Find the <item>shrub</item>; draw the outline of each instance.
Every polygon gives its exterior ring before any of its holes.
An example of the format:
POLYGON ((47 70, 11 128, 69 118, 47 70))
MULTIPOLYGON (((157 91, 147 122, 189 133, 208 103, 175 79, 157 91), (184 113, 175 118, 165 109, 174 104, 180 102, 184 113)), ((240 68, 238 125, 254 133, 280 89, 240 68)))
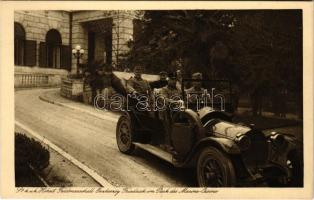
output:
POLYGON ((27 171, 29 163, 30 164, 36 169, 39 170, 46 168, 49 164, 50 155, 48 150, 44 147, 39 142, 20 133, 15 133, 15 170, 18 175, 19 172, 23 173, 23 171, 27 171))

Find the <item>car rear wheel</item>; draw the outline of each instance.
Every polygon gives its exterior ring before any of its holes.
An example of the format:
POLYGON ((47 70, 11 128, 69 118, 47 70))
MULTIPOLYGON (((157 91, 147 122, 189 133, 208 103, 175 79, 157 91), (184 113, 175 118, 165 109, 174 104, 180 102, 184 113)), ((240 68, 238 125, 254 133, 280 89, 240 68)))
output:
POLYGON ((202 150, 199 156, 197 164, 197 179, 199 187, 230 187, 234 186, 236 182, 236 178, 234 168, 232 163, 230 159, 222 152, 215 148, 211 147, 207 147, 202 150))
POLYGON ((128 154, 132 154, 135 148, 135 145, 133 144, 132 137, 132 131, 131 120, 126 116, 121 116, 118 121, 116 131, 116 139, 119 150, 123 153, 128 154))

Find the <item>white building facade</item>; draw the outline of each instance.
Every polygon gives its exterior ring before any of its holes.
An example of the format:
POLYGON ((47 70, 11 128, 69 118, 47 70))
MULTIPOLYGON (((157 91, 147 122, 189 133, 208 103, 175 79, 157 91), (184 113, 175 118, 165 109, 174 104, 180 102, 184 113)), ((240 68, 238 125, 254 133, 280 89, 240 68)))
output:
POLYGON ((60 85, 62 77, 66 77, 70 73, 76 73, 77 69, 77 61, 70 51, 78 45, 86 51, 79 63, 85 64, 95 61, 102 61, 115 67, 118 66, 120 58, 129 51, 128 42, 133 39, 134 26, 136 11, 117 11, 15 11, 14 18, 14 52, 15 74, 15 87, 52 86, 56 86, 60 85))

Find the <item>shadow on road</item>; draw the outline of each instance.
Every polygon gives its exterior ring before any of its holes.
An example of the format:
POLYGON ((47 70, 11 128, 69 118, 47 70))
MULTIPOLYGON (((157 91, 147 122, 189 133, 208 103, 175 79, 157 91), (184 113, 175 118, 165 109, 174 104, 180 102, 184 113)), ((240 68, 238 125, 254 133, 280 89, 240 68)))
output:
POLYGON ((171 164, 159 158, 144 150, 137 148, 132 156, 136 157, 142 161, 146 164, 155 169, 155 171, 162 174, 162 176, 168 177, 170 179, 175 180, 178 184, 179 186, 184 187, 197 187, 196 173, 195 169, 191 168, 177 168, 175 167, 171 164))

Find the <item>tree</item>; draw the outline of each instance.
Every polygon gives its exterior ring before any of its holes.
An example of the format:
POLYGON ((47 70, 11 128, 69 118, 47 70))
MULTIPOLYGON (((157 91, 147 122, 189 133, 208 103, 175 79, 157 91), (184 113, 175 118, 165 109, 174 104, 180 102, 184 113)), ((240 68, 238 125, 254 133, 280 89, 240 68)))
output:
MULTIPOLYGON (((255 103, 264 97, 270 98, 279 93, 280 87, 284 87, 294 94, 294 100, 299 106, 302 102, 302 13, 298 10, 214 10, 206 11, 202 10, 174 10, 170 11, 145 11, 142 21, 142 28, 139 34, 140 40, 131 43, 131 50, 127 60, 131 63, 138 63, 144 65, 148 71, 155 72, 168 69, 173 60, 182 60, 183 71, 187 75, 195 71, 200 71, 208 78, 222 78, 231 80, 238 88, 240 92, 249 93, 252 97, 253 113, 257 113, 255 103)), ((262 106, 261 100, 258 107, 262 106)))

